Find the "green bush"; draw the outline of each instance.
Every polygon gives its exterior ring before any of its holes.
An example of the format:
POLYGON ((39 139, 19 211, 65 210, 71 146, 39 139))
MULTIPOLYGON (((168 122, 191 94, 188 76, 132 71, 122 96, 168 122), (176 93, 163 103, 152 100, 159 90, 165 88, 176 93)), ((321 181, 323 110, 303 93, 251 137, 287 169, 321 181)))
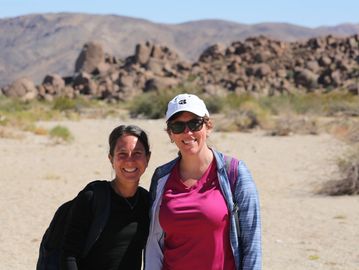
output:
POLYGON ((31 108, 30 107, 30 103, 26 102, 23 102, 17 99, 10 98, 4 97, 6 96, 1 96, 0 99, 0 112, 3 113, 10 113, 27 109, 31 108))
POLYGON ((166 110, 167 103, 170 97, 163 94, 157 95, 156 93, 150 92, 137 97, 130 103, 129 108, 130 117, 135 118, 158 119, 163 117, 166 110))
POLYGON ((39 100, 27 101, 22 101, 18 99, 14 99, 1 96, 0 99, 0 126, 10 126, 21 130, 30 131, 32 130, 31 126, 34 126, 36 121, 62 120, 65 119, 79 119, 80 116, 85 117, 105 117, 109 115, 118 115, 122 105, 120 104, 110 104, 106 102, 81 98, 71 99, 64 97, 60 97, 56 98, 52 101, 39 100))
POLYGON ((101 107, 102 103, 98 100, 81 97, 78 97, 73 99, 66 97, 58 97, 53 100, 52 105, 52 109, 60 111, 70 111, 81 112, 82 109, 86 108, 90 108, 101 107))
POLYGON ((268 111, 260 106, 261 105, 253 100, 247 99, 238 104, 239 108, 227 108, 224 114, 224 118, 219 120, 221 122, 217 125, 217 130, 224 131, 247 131, 251 129, 258 128, 268 129, 272 125, 271 122, 268 111))
POLYGON ((163 118, 167 109, 167 105, 170 100, 175 96, 181 93, 195 93, 191 91, 185 90, 180 87, 174 89, 166 90, 150 91, 152 92, 145 93, 137 97, 131 102, 129 104, 128 109, 131 117, 135 118, 156 119, 163 118))
POLYGON ((63 111, 72 110, 77 110, 78 108, 78 104, 77 100, 64 97, 57 97, 59 98, 54 99, 52 108, 55 110, 63 111))
POLYGON ((61 142, 61 141, 65 142, 69 142, 73 140, 73 137, 71 133, 68 129, 69 128, 59 125, 54 126, 49 132, 49 136, 57 142, 61 142))

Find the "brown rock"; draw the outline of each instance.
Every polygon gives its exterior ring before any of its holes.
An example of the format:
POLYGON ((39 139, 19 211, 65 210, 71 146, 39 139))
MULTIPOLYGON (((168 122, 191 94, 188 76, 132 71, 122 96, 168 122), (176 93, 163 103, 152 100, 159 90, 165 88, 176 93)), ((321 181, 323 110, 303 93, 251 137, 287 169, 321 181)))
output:
POLYGON ((3 89, 3 92, 5 96, 14 98, 18 98, 24 101, 32 100, 36 98, 38 94, 38 91, 33 81, 27 77, 23 77, 16 80, 11 84, 3 89))
POLYGON ((44 87, 44 93, 42 94, 58 95, 62 95, 62 93, 65 87, 65 82, 63 78, 60 75, 56 74, 49 74, 51 75, 46 75, 42 83, 43 89, 44 87))
POLYGON ((92 80, 91 75, 85 72, 81 72, 78 76, 75 77, 73 85, 74 89, 79 91, 80 94, 87 95, 91 95, 96 96, 97 94, 97 87, 96 83, 92 80))
POLYGON ((269 75, 272 71, 269 65, 265 63, 260 63, 262 64, 258 64, 254 65, 254 75, 260 78, 262 78, 269 75))
POLYGON ((96 42, 90 42, 85 44, 82 50, 75 63, 75 72, 85 72, 90 74, 94 72, 99 66, 101 64, 105 62, 105 55, 103 50, 102 45, 96 42))
POLYGON ((147 63, 150 57, 151 52, 152 50, 152 46, 149 41, 145 43, 137 44, 135 50, 135 61, 140 64, 143 65, 147 63))
POLYGON ((317 81, 319 76, 311 71, 307 69, 297 68, 295 71, 294 77, 296 85, 298 86, 302 86, 308 89, 308 90, 312 90, 316 89, 318 85, 317 81))
POLYGON ((144 91, 158 90, 163 89, 171 88, 176 86, 179 84, 179 80, 174 78, 158 77, 154 77, 154 78, 149 80, 146 82, 144 91))

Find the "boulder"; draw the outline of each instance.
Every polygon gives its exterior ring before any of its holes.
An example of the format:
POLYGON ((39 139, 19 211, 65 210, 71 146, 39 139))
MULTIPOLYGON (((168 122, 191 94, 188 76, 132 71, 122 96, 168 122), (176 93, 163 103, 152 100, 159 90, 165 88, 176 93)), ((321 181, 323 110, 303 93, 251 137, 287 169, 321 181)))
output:
POLYGON ((150 56, 152 49, 152 45, 148 41, 145 43, 141 43, 136 45, 135 49, 135 53, 134 58, 135 58, 135 62, 140 64, 143 65, 147 63, 150 57, 150 56))
POLYGON ((90 74, 96 71, 96 69, 101 71, 101 64, 105 62, 105 56, 102 45, 100 43, 94 42, 89 42, 84 45, 84 46, 75 63, 75 73, 81 72, 85 72, 90 74))
POLYGON ((3 92, 5 96, 14 98, 18 98, 24 101, 32 100, 36 98, 38 94, 38 91, 33 81, 30 79, 26 77, 21 77, 13 82, 13 83, 3 89, 3 92))
POLYGON ((42 85, 44 89, 44 93, 41 94, 59 95, 62 95, 62 93, 65 87, 65 82, 63 78, 60 75, 56 74, 49 74, 51 75, 46 75, 42 83, 42 85))
POLYGON ((73 83, 73 87, 74 89, 79 91, 80 94, 86 95, 95 96, 98 94, 97 91, 97 87, 96 83, 92 80, 91 75, 85 72, 82 72, 76 76, 73 83))
POLYGON ((320 67, 317 61, 313 60, 312 61, 308 61, 306 64, 306 68, 313 72, 317 74, 320 70, 320 67))
POLYGON ((154 73, 155 75, 162 76, 164 75, 163 70, 164 65, 164 61, 163 61, 159 59, 154 58, 150 58, 146 66, 146 69, 154 73))
POLYGON ((308 69, 298 68, 295 70, 294 79, 297 86, 301 86, 306 88, 309 90, 313 90, 317 88, 319 86, 318 85, 317 81, 319 76, 308 69))
POLYGON ((146 81, 145 87, 144 91, 146 92, 147 91, 165 89, 172 88, 178 85, 179 84, 179 80, 174 78, 160 77, 157 76, 153 78, 146 81))
POLYGON ((272 72, 271 68, 268 64, 264 63, 260 63, 262 64, 258 64, 254 65, 254 75, 260 78, 263 78, 267 76, 272 72))
POLYGON ((220 43, 218 43, 211 46, 204 50, 202 54, 200 55, 199 60, 201 62, 212 61, 216 59, 220 59, 223 58, 226 52, 226 49, 224 45, 220 43))

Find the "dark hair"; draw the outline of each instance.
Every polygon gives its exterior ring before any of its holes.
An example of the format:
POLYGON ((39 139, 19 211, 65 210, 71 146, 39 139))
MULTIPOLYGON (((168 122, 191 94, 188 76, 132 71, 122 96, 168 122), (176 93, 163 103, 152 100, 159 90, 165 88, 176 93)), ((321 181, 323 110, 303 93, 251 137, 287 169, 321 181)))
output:
POLYGON ((114 154, 114 152, 117 140, 124 135, 131 135, 137 137, 138 139, 143 145, 145 149, 146 155, 150 155, 150 148, 147 134, 139 127, 135 125, 121 125, 113 129, 113 130, 109 136, 109 153, 112 157, 114 154))

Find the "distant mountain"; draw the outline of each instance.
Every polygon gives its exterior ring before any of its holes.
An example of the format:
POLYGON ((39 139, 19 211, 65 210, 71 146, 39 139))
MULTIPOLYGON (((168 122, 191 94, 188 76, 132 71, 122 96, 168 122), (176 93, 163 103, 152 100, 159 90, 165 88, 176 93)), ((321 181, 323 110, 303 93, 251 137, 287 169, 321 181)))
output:
POLYGON ((286 41, 296 41, 331 34, 335 36, 346 36, 359 34, 359 24, 344 24, 332 27, 309 28, 285 23, 266 23, 249 25, 219 20, 209 20, 195 21, 179 24, 165 24, 155 23, 145 20, 113 15, 97 15, 66 13, 58 13, 54 14, 36 14, 0 20, 0 86, 4 86, 20 76, 27 76, 37 83, 41 82, 45 75, 51 73, 57 73, 64 76, 74 73, 74 61, 87 41, 97 41, 103 45, 105 52, 117 57, 123 58, 133 54, 135 45, 141 42, 148 41, 165 45, 174 50, 184 59, 197 60, 198 56, 208 47, 216 43, 228 44, 235 41, 242 41, 249 37, 264 35, 271 38, 286 41))

